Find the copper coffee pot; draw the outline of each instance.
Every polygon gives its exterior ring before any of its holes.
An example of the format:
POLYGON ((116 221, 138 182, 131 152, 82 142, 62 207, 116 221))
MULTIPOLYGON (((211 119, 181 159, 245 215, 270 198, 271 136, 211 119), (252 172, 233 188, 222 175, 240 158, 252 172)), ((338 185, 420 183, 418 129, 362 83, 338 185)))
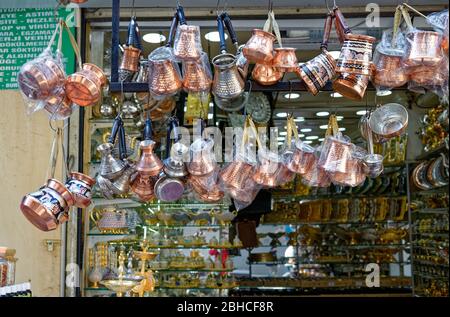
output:
POLYGON ((281 43, 279 42, 280 47, 274 49, 274 56, 272 62, 273 67, 277 70, 283 72, 293 72, 297 70, 298 66, 298 62, 296 54, 296 49, 288 47, 281 47, 281 43))
POLYGON ((199 138, 192 143, 190 147, 191 159, 187 165, 187 169, 190 174, 194 176, 202 176, 207 175, 214 171, 217 164, 215 159, 213 150, 214 142, 212 139, 207 139, 199 138))
POLYGON ((154 148, 156 144, 151 138, 151 132, 152 134, 151 125, 151 119, 146 119, 144 130, 144 140, 140 142, 140 147, 141 155, 136 165, 136 171, 140 174, 144 176, 156 176, 162 171, 163 167, 163 163, 160 159, 154 152, 154 148))
POLYGON ((124 46, 122 60, 119 69, 119 81, 123 82, 126 81, 131 81, 134 75, 138 71, 139 65, 139 61, 141 54, 142 50, 142 46, 140 41, 140 37, 138 25, 135 16, 132 16, 130 22, 128 26, 128 33, 126 45, 124 46))
POLYGON ((62 120, 67 119, 71 115, 73 111, 72 106, 72 101, 67 97, 63 88, 61 88, 56 90, 53 94, 46 99, 44 108, 49 114, 51 120, 62 120))
POLYGON ((334 58, 327 51, 329 37, 334 17, 334 15, 331 11, 327 16, 324 27, 324 33, 321 45, 321 54, 320 54, 311 60, 299 66, 297 70, 297 74, 304 82, 308 90, 315 96, 323 86, 324 87, 328 80, 332 79, 335 74, 335 70, 336 64, 334 58))
POLYGON ((102 87, 106 85, 107 79, 102 70, 96 65, 90 63, 86 63, 82 65, 82 70, 71 75, 66 78, 65 88, 67 96, 76 104, 80 106, 88 106, 96 104, 101 99, 102 87))
POLYGON ((370 36, 358 34, 350 34, 345 34, 345 40, 341 49, 341 53, 336 62, 335 71, 341 73, 347 73, 370 76, 372 71, 372 46, 376 39, 370 36))
POLYGON ((202 51, 200 33, 200 26, 188 25, 187 26, 183 8, 178 4, 177 9, 178 20, 180 24, 177 28, 174 43, 174 49, 173 51, 176 58, 183 61, 190 60, 197 60, 200 58, 202 51))
POLYGON ((152 200, 154 197, 154 184, 152 178, 153 177, 143 175, 139 173, 138 172, 133 180, 132 179, 131 186, 131 191, 142 201, 146 202, 152 200))
POLYGON ((252 78, 257 82, 262 85, 272 85, 276 83, 282 79, 284 74, 283 72, 278 70, 274 67, 272 65, 256 64, 253 69, 252 72, 252 78))
POLYGON ((212 76, 208 57, 206 53, 202 52, 201 57, 196 61, 183 61, 183 86, 186 91, 191 92, 209 92, 212 82, 212 76))
POLYGON ((340 73, 337 78, 332 85, 334 91, 340 94, 349 99, 356 100, 362 100, 368 85, 369 80, 369 76, 362 75, 358 75, 347 73, 340 73))

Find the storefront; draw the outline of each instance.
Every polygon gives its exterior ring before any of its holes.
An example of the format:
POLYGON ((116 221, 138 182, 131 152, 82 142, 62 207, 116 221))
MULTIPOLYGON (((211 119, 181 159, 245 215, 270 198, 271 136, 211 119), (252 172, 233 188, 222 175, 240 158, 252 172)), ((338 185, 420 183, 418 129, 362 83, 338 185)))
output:
POLYGON ((0 7, 0 126, 1 168, 6 174, 0 197, 5 203, 0 212, 0 296, 121 296, 132 297, 183 296, 331 296, 448 297, 449 259, 448 130, 448 3, 438 0, 424 0, 402 5, 390 0, 367 4, 351 0, 325 4, 308 1, 212 1, 188 0, 171 3, 160 1, 91 0, 60 4, 55 10, 52 2, 35 9, 27 0, 13 8, 0 7))

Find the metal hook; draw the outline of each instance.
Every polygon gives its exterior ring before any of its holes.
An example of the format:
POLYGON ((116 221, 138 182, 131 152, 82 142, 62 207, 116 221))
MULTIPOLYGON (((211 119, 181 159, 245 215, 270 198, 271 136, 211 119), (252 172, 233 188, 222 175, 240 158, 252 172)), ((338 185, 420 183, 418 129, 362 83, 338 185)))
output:
POLYGON ((325 0, 326 7, 329 13, 330 12, 333 10, 330 10, 330 8, 328 4, 328 0, 325 0))
POLYGON ((134 17, 136 16, 135 4, 135 0, 132 0, 132 7, 131 16, 134 17))
POLYGON ((52 118, 54 116, 54 112, 51 117, 49 119, 49 125, 51 129, 52 130, 56 133, 57 132, 57 128, 54 128, 52 124, 53 121, 52 118))
POLYGON ((220 0, 217 0, 216 9, 216 13, 218 17, 219 15, 219 10, 220 0))

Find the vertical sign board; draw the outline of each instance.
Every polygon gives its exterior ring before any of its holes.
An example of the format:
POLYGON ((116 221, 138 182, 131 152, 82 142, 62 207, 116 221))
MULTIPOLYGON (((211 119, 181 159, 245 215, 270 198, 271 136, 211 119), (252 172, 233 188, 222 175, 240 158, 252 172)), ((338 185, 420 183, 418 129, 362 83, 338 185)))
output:
MULTIPOLYGON (((56 18, 61 18, 65 20, 69 26, 73 25, 74 13, 74 9, 62 8, 55 12, 53 8, 33 9, 28 8, 18 9, 0 9, 0 90, 13 89, 17 89, 17 75, 20 68, 23 64, 39 55, 47 46, 56 27, 57 23, 56 18)), ((67 73, 69 74, 75 71, 75 56, 66 31, 62 41, 62 49, 67 73)), ((56 40, 53 47, 55 52, 57 41, 56 40)), ((74 34, 74 27, 70 27, 71 32, 74 34)))

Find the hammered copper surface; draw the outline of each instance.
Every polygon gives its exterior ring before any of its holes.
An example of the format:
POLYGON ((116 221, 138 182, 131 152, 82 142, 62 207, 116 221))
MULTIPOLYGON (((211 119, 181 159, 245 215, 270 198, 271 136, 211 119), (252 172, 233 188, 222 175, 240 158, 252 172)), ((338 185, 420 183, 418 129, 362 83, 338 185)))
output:
POLYGON ((154 148, 156 144, 153 140, 145 140, 140 142, 141 155, 138 162, 137 161, 136 168, 137 172, 145 176, 155 176, 159 174, 163 168, 163 163, 160 159, 154 152, 154 148))
POLYGON ((183 86, 186 90, 194 92, 209 91, 210 87, 211 87, 212 81, 205 70, 199 62, 193 61, 186 61, 183 65, 183 86))
POLYGON ((120 67, 120 69, 129 71, 134 73, 138 71, 139 65, 139 61, 141 53, 141 50, 132 46, 128 46, 124 48, 124 50, 120 67))
POLYGON ((174 44, 173 52, 176 57, 181 60, 198 60, 201 54, 200 39, 200 27, 193 25, 180 25, 177 29, 177 35, 174 44))
POLYGON ((256 64, 253 69, 252 72, 252 78, 257 82, 262 85, 272 85, 276 83, 282 79, 284 74, 283 72, 278 70, 274 67, 270 65, 256 64))
POLYGON ((131 190, 140 200, 145 202, 148 201, 152 200, 154 197, 154 185, 151 177, 149 176, 142 175, 138 173, 134 179, 131 184, 131 190))
POLYGON ((149 85, 151 93, 157 96, 171 96, 177 93, 182 87, 182 83, 179 72, 175 65, 173 61, 169 59, 165 59, 159 60, 150 61, 152 71, 149 74, 149 85))
POLYGON ((409 44, 407 47, 407 50, 405 58, 405 64, 409 66, 417 66, 421 65, 428 66, 435 66, 440 63, 443 57, 441 47, 441 42, 442 36, 438 32, 430 31, 425 31, 417 30, 407 34, 406 38, 409 44))
POLYGON ((379 55, 376 66, 376 69, 373 80, 374 84, 383 87, 393 88, 402 86, 408 82, 409 78, 408 74, 406 70, 403 66, 402 60, 402 56, 384 54, 379 52, 379 55))
POLYGON ((294 72, 298 67, 298 62, 296 54, 296 49, 294 48, 287 47, 283 47, 281 48, 275 48, 274 51, 274 56, 271 63, 273 67, 279 71, 286 72, 294 72))
POLYGON ((237 68, 236 63, 236 59, 233 55, 229 54, 221 54, 213 58, 212 62, 214 66, 214 78, 212 86, 212 93, 217 97, 225 99, 233 99, 239 97, 244 92, 244 88, 245 84, 237 68))
POLYGON ((245 45, 243 49, 243 53, 249 62, 261 64, 267 64, 271 62, 273 58, 273 45, 276 38, 272 33, 269 33, 259 29, 255 29, 252 31, 252 35, 245 45))

